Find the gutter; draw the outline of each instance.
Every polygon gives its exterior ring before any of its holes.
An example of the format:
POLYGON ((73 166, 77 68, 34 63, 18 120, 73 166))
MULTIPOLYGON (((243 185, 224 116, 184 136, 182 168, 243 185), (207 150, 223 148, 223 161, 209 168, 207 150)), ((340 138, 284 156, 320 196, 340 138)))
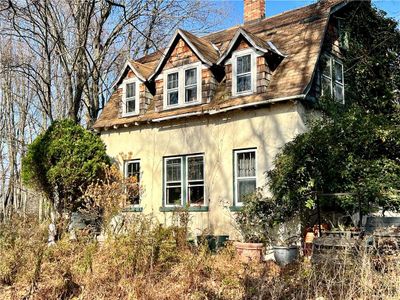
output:
POLYGON ((199 112, 195 112, 187 113, 179 115, 175 115, 166 117, 159 118, 151 120, 151 121, 156 123, 168 120, 181 118, 186 117, 195 116, 204 114, 204 112, 200 111, 199 112))
POLYGON ((229 107, 224 109, 216 110, 209 110, 207 114, 212 115, 229 111, 233 110, 238 109, 255 106, 266 104, 269 104, 284 101, 298 99, 304 99, 306 96, 306 94, 300 94, 302 95, 288 96, 290 97, 274 98, 275 99, 266 100, 250 103, 229 107))
POLYGON ((158 123, 163 121, 174 120, 188 117, 204 115, 214 115, 227 112, 233 110, 261 105, 274 103, 291 100, 302 99, 306 99, 306 94, 301 94, 299 95, 291 96, 266 100, 250 103, 228 107, 224 109, 213 109, 202 111, 186 113, 178 115, 175 115, 154 119, 149 122, 158 123))

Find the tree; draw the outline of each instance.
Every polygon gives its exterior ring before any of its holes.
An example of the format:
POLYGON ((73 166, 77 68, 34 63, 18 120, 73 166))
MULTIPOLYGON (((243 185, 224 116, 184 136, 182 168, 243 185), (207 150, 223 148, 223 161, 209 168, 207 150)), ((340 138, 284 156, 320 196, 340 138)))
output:
MULTIPOLYGON (((295 212, 300 212, 306 208, 306 204, 312 205, 312 192, 335 193, 349 193, 349 196, 335 198, 336 209, 352 213, 357 212, 360 199, 365 213, 381 208, 385 210, 400 210, 400 195, 396 193, 400 188, 400 128, 394 121, 390 121, 383 115, 366 114, 358 108, 354 108, 332 119, 324 119, 316 122, 308 132, 298 136, 291 142, 285 145, 282 151, 275 159, 275 168, 268 173, 270 188, 275 198, 281 206, 286 207, 285 215, 291 215, 295 212)), ((327 199, 328 206, 332 199, 327 199)))
POLYGON ((386 12, 377 9, 371 6, 370 2, 366 1, 363 1, 352 4, 356 7, 349 12, 345 22, 344 29, 348 34, 349 48, 346 54, 346 60, 344 61, 345 73, 345 77, 352 80, 346 80, 346 102, 352 104, 356 104, 364 109, 364 112, 392 114, 399 110, 400 102, 400 33, 397 21, 386 16, 386 12))
POLYGON ((349 38, 349 48, 345 54, 346 106, 340 106, 332 99, 322 98, 316 107, 323 111, 323 117, 309 125, 309 131, 296 137, 293 141, 285 145, 275 159, 275 168, 268 172, 269 186, 275 202, 281 214, 281 220, 296 213, 305 212, 307 207, 315 206, 313 192, 332 193, 345 193, 345 196, 321 199, 321 205, 331 209, 331 203, 335 201, 335 209, 349 213, 355 213, 360 207, 364 214, 378 209, 389 210, 400 210, 400 105, 400 34, 397 22, 386 17, 385 13, 372 7, 369 2, 355 2, 344 21, 349 38))
POLYGON ((80 126, 75 124, 73 120, 67 119, 60 121, 56 121, 49 127, 47 131, 37 137, 28 147, 26 155, 22 161, 22 178, 24 183, 33 188, 38 189, 46 194, 49 199, 54 205, 56 209, 60 212, 77 208, 80 204, 80 198, 88 185, 103 177, 104 170, 104 166, 110 164, 110 160, 106 153, 106 148, 104 144, 98 136, 80 126))

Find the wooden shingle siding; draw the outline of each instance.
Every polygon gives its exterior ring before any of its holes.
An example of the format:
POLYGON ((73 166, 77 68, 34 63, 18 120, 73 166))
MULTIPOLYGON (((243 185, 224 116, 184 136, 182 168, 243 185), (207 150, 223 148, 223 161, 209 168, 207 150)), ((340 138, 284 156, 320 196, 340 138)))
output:
POLYGON ((196 55, 183 40, 184 39, 179 39, 179 40, 167 61, 167 62, 163 68, 163 70, 166 70, 179 67, 198 62, 200 62, 200 61, 196 55))

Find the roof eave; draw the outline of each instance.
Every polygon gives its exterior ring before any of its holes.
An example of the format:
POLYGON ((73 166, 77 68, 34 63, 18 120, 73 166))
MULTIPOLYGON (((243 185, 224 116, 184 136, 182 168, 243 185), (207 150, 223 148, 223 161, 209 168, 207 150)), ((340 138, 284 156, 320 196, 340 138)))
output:
POLYGON ((127 60, 125 64, 117 78, 114 82, 111 87, 111 90, 114 90, 115 88, 121 80, 127 68, 129 67, 139 79, 143 82, 147 81, 146 80, 146 78, 133 66, 129 60, 127 60))

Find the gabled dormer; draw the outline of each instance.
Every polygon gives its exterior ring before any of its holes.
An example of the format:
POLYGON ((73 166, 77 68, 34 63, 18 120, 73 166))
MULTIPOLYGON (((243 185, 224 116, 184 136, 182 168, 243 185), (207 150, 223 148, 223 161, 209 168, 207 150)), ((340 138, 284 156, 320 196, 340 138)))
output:
POLYGON ((261 94, 266 93, 271 74, 285 56, 281 53, 273 43, 269 41, 265 41, 255 35, 248 32, 244 29, 239 27, 224 53, 221 56, 217 63, 225 66, 227 92, 233 97, 244 96, 254 94, 261 94))
POLYGON ((172 109, 208 103, 213 96, 217 85, 215 72, 213 71, 216 67, 216 63, 219 57, 219 51, 212 43, 207 40, 198 37, 184 30, 178 30, 173 37, 170 43, 164 52, 162 57, 159 62, 149 80, 155 81, 155 106, 157 111, 172 109))
POLYGON ((152 72, 151 68, 132 60, 128 60, 125 64, 121 72, 113 86, 114 92, 121 94, 121 99, 119 113, 121 117, 130 117, 145 113, 152 99, 151 89, 151 85, 147 80, 152 72))

